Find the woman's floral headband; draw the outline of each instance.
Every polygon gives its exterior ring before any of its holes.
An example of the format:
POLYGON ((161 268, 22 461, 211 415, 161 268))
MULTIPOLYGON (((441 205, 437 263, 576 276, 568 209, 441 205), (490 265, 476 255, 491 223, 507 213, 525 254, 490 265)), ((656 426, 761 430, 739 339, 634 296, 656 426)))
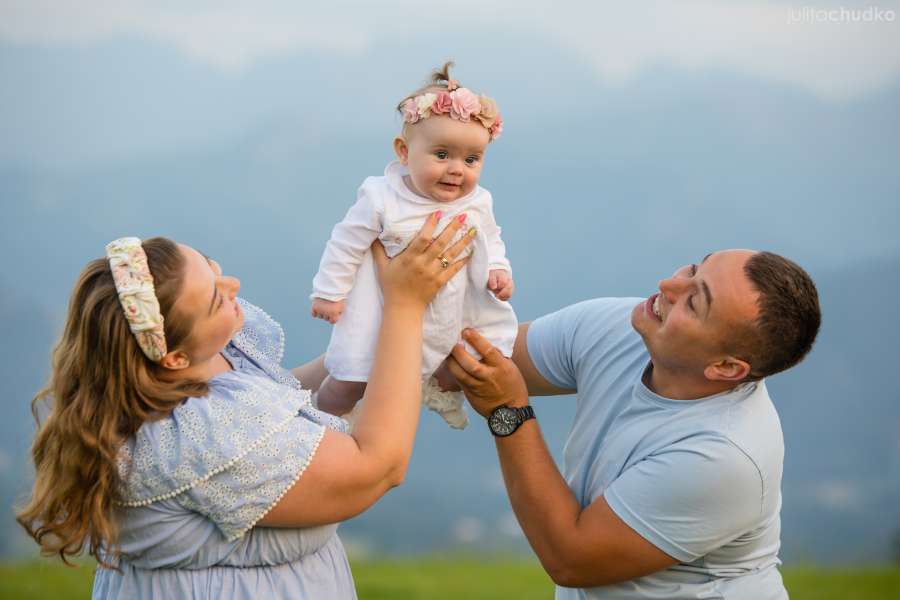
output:
POLYGON ((120 301, 130 328, 144 354, 154 362, 159 362, 167 352, 163 324, 163 320, 146 256, 138 237, 124 237, 110 242, 106 247, 106 253, 120 301))
POLYGON ((498 139, 503 131, 503 121, 495 102, 492 98, 485 96, 476 96, 471 90, 461 87, 454 81, 450 79, 447 91, 429 92, 409 98, 401 104, 401 112, 404 122, 412 124, 432 116, 446 114, 451 118, 465 122, 475 119, 481 123, 489 132, 491 141, 498 139))

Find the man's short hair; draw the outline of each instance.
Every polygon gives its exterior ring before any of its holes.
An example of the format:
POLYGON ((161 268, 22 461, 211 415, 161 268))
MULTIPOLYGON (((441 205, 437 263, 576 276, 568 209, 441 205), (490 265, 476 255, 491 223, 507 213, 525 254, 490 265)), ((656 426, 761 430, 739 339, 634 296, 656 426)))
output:
POLYGON ((750 380, 757 380, 790 368, 799 363, 812 348, 820 326, 821 316, 817 290, 810 276, 797 264, 779 255, 764 250, 750 257, 744 267, 745 273, 759 293, 758 304, 758 316, 741 338, 742 353, 751 366, 750 380))

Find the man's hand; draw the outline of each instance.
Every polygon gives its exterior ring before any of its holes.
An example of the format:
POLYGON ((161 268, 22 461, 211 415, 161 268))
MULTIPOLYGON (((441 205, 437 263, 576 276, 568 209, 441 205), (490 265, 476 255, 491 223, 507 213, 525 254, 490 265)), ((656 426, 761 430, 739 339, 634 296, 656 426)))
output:
POLYGON ((331 301, 320 298, 315 298, 312 303, 311 316, 325 320, 333 324, 337 323, 343 312, 345 304, 345 300, 331 301))
POLYGON ((462 391, 461 387, 458 383, 453 375, 449 370, 448 365, 449 357, 445 359, 434 373, 433 376, 437 382, 439 388, 443 391, 448 391, 455 392, 462 391))
POLYGON ((509 359, 505 357, 481 335, 473 329, 465 329, 462 336, 483 358, 479 361, 465 350, 463 345, 456 345, 447 361, 448 369, 456 378, 473 408, 484 417, 489 416, 495 407, 502 405, 513 406, 525 406, 528 401, 528 395, 524 380, 516 365, 509 359))
POLYGON ((513 294, 514 288, 514 284, 510 273, 503 269, 493 269, 489 271, 488 288, 500 300, 505 301, 510 299, 513 294))

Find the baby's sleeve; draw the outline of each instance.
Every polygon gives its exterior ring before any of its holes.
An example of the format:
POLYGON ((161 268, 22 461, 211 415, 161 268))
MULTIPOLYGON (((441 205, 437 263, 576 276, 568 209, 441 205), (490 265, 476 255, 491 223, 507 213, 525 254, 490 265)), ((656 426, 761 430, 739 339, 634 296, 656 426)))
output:
POLYGON ((487 198, 486 209, 487 218, 482 225, 487 243, 488 259, 488 269, 493 270, 498 269, 505 270, 511 273, 511 265, 509 260, 507 259, 505 245, 501 238, 501 228, 497 225, 493 211, 491 193, 485 192, 487 198))
POLYGON ((378 201, 378 195, 368 180, 359 188, 357 201, 348 211, 343 220, 334 227, 321 259, 319 269, 313 280, 313 292, 310 298, 321 298, 327 300, 336 301, 344 299, 353 287, 356 274, 365 254, 382 230, 382 213, 378 201))

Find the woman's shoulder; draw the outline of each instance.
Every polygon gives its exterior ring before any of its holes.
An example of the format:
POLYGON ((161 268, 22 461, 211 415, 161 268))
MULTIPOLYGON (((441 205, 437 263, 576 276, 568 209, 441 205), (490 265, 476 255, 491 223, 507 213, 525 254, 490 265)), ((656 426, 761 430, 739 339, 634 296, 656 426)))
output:
MULTIPOLYGON (((211 380, 206 396, 188 398, 169 414, 162 418, 144 423, 135 434, 129 437, 120 449, 118 458, 122 489, 122 503, 127 506, 140 506, 162 499, 173 497, 230 466, 253 450, 265 444, 266 440, 303 414, 302 409, 310 407, 310 392, 282 385, 264 374, 244 371, 228 371, 211 380)), ((312 428, 319 429, 323 426, 306 418, 312 428)))

